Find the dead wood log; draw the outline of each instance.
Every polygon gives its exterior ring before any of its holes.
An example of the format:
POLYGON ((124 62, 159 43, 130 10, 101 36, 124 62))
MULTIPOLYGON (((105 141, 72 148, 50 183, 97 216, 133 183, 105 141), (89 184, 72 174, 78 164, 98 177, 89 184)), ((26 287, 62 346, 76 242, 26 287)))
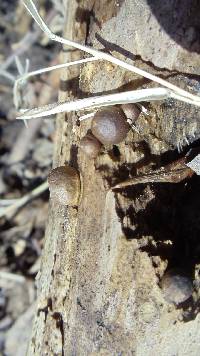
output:
MULTIPOLYGON (((168 222, 163 227, 156 223, 156 213, 162 209, 163 185, 156 190, 148 184, 128 189, 124 192, 108 192, 109 185, 125 179, 137 173, 150 170, 152 164, 160 165, 160 154, 173 149, 182 138, 181 124, 175 126, 174 115, 183 117, 183 113, 193 116, 190 109, 181 103, 165 106, 161 103, 149 105, 150 118, 141 116, 138 126, 142 134, 132 131, 128 135, 126 141, 116 147, 108 147, 94 160, 88 160, 79 149, 79 141, 90 127, 90 120, 83 122, 78 127, 76 114, 61 114, 57 120, 55 155, 53 165, 58 166, 67 163, 78 169, 83 178, 83 195, 78 209, 58 206, 51 200, 41 267, 37 277, 38 303, 28 355, 146 355, 197 355, 199 350, 195 341, 200 339, 199 318, 183 324, 183 309, 167 304, 164 299, 159 286, 159 280, 170 260, 168 255, 155 247, 160 245, 170 253, 170 246, 177 243, 166 233, 168 222), (179 131, 172 135, 175 129, 179 131), (157 237, 157 232, 163 236, 157 237)), ((119 39, 125 25, 120 20, 120 8, 127 6, 127 21, 134 21, 128 15, 133 6, 138 7, 138 1, 119 2, 118 7, 115 1, 66 1, 66 21, 65 36, 80 41, 92 41, 95 46, 101 46, 95 38, 95 33, 99 31, 99 26, 119 16, 119 29, 110 22, 109 31, 119 32, 119 39)), ((79 69, 75 68, 62 72, 61 82, 60 101, 94 92, 113 91, 119 88, 139 88, 146 85, 146 81, 106 62, 88 63, 82 70, 79 81, 79 69)), ((106 42, 106 38, 101 39, 99 34, 99 41, 118 56, 127 55, 131 61, 135 56, 130 56, 131 49, 124 44, 126 51, 106 42)), ((65 61, 79 58, 83 55, 74 50, 63 53, 65 61)), ((159 70, 137 58, 134 58, 138 65, 157 73, 159 70)), ((175 192, 171 186, 166 188, 166 196, 175 192)), ((177 74, 175 82, 179 84, 182 75, 177 74)), ((167 70, 161 73, 168 77, 167 70)), ((181 184, 178 191, 185 189, 181 184)), ((129 47, 130 37, 126 38, 129 47)), ((199 133, 198 126, 196 132, 196 138, 199 133)), ((172 198, 174 205, 178 201, 172 198)), ((166 213, 167 220, 169 207, 166 213)))

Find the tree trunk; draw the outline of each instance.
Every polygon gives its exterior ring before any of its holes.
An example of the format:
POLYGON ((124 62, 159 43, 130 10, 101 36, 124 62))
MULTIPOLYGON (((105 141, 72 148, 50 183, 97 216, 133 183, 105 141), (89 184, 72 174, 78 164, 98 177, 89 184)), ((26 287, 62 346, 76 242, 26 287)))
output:
MULTIPOLYGON (((166 302, 159 286, 159 282, 167 266, 189 265, 188 269, 196 269, 192 252, 196 246, 196 240, 186 242, 184 236, 181 243, 182 230, 179 224, 186 216, 181 204, 187 193, 185 183, 174 184, 148 184, 131 187, 114 193, 109 191, 110 186, 137 174, 150 171, 154 167, 170 162, 177 157, 177 151, 171 151, 182 142, 183 130, 191 130, 191 126, 181 126, 181 120, 186 114, 188 118, 195 116, 195 138, 198 138, 199 130, 197 122, 199 115, 195 108, 176 102, 166 104, 161 103, 147 105, 150 116, 141 115, 137 123, 140 134, 132 129, 123 143, 113 147, 105 147, 96 160, 88 159, 79 149, 79 142, 91 125, 91 120, 86 120, 77 125, 77 113, 60 114, 57 121, 55 153, 53 167, 66 163, 76 168, 81 173, 83 184, 83 194, 78 208, 62 207, 51 201, 44 248, 40 273, 37 277, 38 303, 28 355, 159 355, 199 355, 200 322, 190 304, 179 308, 166 302), (184 246, 190 243, 189 254, 185 254, 184 246)), ((91 43, 96 47, 104 47, 120 58, 124 58, 151 72, 169 76, 169 70, 155 68, 152 64, 131 53, 130 38, 135 45, 134 31, 128 35, 128 30, 121 16, 125 10, 129 30, 134 20, 131 12, 139 6, 137 0, 120 2, 104 0, 100 1, 66 1, 66 27, 64 33, 66 38, 72 38, 76 41, 91 43), (126 29, 126 34, 123 40, 123 46, 107 41, 106 30, 109 38, 116 37, 120 40, 126 29)), ((62 101, 95 93, 110 92, 124 89, 128 90, 152 85, 147 80, 103 61, 86 64, 80 73, 78 67, 63 71, 61 78, 60 100, 62 101)), ((177 84, 188 85, 188 81, 194 85, 195 78, 177 73, 170 80, 177 84)), ((64 51, 64 61, 76 60, 84 55, 78 51, 64 51)), ((196 195, 195 183, 189 183, 191 194, 196 195)), ((189 208, 193 209, 192 203, 189 199, 189 208)))

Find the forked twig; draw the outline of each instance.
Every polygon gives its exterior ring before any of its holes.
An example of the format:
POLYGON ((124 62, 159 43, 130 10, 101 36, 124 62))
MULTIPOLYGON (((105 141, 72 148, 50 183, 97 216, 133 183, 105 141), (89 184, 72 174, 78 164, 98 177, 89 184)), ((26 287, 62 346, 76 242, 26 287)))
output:
MULTIPOLYGON (((107 53, 83 45, 56 35, 50 30, 39 14, 32 0, 22 0, 25 6, 39 26, 46 34, 52 40, 78 49, 94 56, 94 60, 101 59, 108 61, 132 72, 136 73, 161 85, 167 88, 163 97, 164 88, 156 88, 157 91, 154 92, 155 89, 148 89, 152 92, 151 98, 147 99, 145 90, 142 99, 138 101, 152 100, 162 100, 170 97, 182 101, 198 106, 200 106, 200 97, 182 89, 170 83, 165 80, 125 62, 107 53)), ((67 107, 68 111, 81 109, 79 108, 74 108, 74 103, 78 104, 78 101, 67 103, 58 103, 40 108, 34 109, 18 117, 22 119, 26 118, 26 119, 54 114, 60 112, 65 111, 64 107, 67 107)), ((95 98, 96 102, 94 104, 94 98, 81 99, 84 103, 82 109, 91 108, 108 105, 121 104, 117 100, 118 94, 113 94, 113 96, 103 96, 95 98), (101 103, 96 105, 96 103, 101 103)), ((137 98, 137 90, 135 97, 132 91, 119 94, 127 98, 123 99, 122 103, 129 102, 136 102, 136 98, 131 101, 131 97, 137 98)))
POLYGON ((30 72, 26 72, 20 75, 20 77, 15 81, 13 89, 13 93, 15 106, 17 106, 18 100, 17 98, 20 96, 20 88, 24 83, 27 79, 33 76, 55 70, 56 69, 60 69, 72 66, 77 64, 81 64, 98 60, 98 58, 90 57, 91 58, 87 58, 79 60, 66 63, 43 68, 30 72))

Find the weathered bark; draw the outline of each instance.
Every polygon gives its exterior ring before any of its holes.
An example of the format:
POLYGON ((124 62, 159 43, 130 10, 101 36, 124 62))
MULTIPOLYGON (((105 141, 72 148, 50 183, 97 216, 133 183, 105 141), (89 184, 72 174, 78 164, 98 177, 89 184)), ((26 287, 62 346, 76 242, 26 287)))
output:
MULTIPOLYGON (((181 183, 175 187, 171 184, 154 186, 148 184, 127 189, 119 193, 108 192, 109 185, 119 182, 139 172, 149 171, 152 165, 161 165, 160 154, 171 150, 181 142, 184 129, 191 131, 189 126, 181 127, 181 120, 186 114, 188 118, 195 116, 195 137, 198 138, 199 126, 195 109, 179 103, 168 104, 158 103, 149 106, 150 118, 141 117, 138 122, 142 135, 130 130, 126 141, 116 147, 107 147, 96 160, 88 160, 78 148, 80 138, 90 129, 90 120, 83 122, 78 127, 76 114, 58 115, 55 156, 53 165, 58 166, 66 162, 79 170, 83 181, 83 195, 78 208, 60 207, 51 200, 40 273, 37 278, 38 296, 38 305, 28 355, 164 355, 199 355, 200 319, 189 314, 189 308, 177 308, 166 303, 159 287, 159 280, 167 265, 182 258, 185 265, 183 249, 178 257, 177 251, 180 246, 181 228, 174 228, 181 223, 175 218, 184 219, 184 211, 176 215, 185 194, 185 185, 181 183), (193 320, 183 323, 186 314, 193 320), (166 219, 159 223, 156 218, 166 219)), ((104 62, 89 64, 82 69, 79 83, 79 69, 62 72, 60 100, 67 100, 75 95, 90 93, 116 90, 123 87, 130 88, 138 88, 145 85, 146 81, 121 69, 104 62)), ((78 41, 92 40, 98 48, 98 42, 93 38, 99 23, 108 22, 110 18, 120 16, 120 10, 115 1, 77 2, 68 0, 66 4, 67 17, 65 35, 78 41), (90 10, 90 17, 84 22, 90 10), (88 25, 91 33, 88 39, 88 25)), ((64 61, 80 58, 81 54, 77 51, 64 53, 64 61)), ((178 74, 172 80, 176 83, 193 83, 194 79, 182 77, 178 74)), ((157 72, 155 68, 137 59, 138 66, 157 72)), ((120 6, 136 6, 137 1, 127 1, 120 6)), ((123 32, 123 28, 108 27, 110 31, 123 32)), ((195 263, 190 255, 190 260, 194 269, 195 263)), ((124 49, 131 52, 124 41, 124 49)), ((166 76, 170 73, 163 70, 162 75, 166 76)), ((168 155, 168 161, 174 156, 168 155)), ((196 246, 193 241, 192 250, 196 246)), ((119 57, 123 55, 115 52, 119 57)), ((126 20, 133 21, 132 17, 126 20)))

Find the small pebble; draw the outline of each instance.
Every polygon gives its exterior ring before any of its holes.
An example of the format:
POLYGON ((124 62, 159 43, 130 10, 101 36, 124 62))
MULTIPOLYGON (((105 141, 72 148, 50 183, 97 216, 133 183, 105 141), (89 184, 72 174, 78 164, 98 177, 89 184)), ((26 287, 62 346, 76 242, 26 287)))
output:
POLYGON ((184 302, 191 297, 193 290, 193 286, 191 278, 184 272, 180 270, 177 270, 173 269, 175 270, 170 270, 165 273, 161 281, 161 287, 163 291, 164 295, 164 298, 170 303, 179 304, 184 302))

